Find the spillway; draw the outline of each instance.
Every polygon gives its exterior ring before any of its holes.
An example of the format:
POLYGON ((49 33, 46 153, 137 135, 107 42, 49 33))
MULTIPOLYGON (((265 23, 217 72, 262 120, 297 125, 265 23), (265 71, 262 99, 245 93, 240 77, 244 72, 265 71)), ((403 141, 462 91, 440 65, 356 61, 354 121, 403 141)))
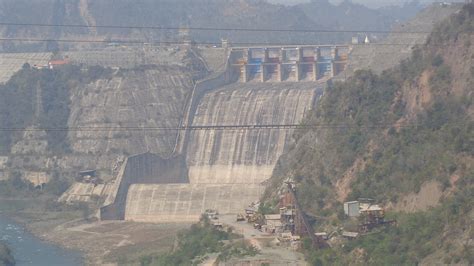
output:
MULTIPOLYGON (((240 130, 224 131, 220 130, 192 131, 188 145, 187 154, 187 161, 191 183, 260 183, 270 177, 275 164, 289 142, 291 138, 291 130, 269 129, 261 129, 257 130, 240 130)), ((305 112, 312 106, 315 90, 314 83, 261 84, 252 83, 250 84, 233 84, 208 94, 203 98, 194 116, 193 126, 206 125, 211 125, 296 124, 300 122, 305 112)))
MULTIPOLYGON (((196 221, 206 209, 215 209, 222 213, 240 213, 249 203, 257 201, 263 192, 264 187, 262 183, 269 178, 278 159, 292 140, 292 129, 257 129, 247 130, 238 129, 234 130, 203 130, 191 131, 186 144, 186 163, 188 170, 189 184, 134 184, 129 187, 125 209, 125 220, 151 222, 196 221)), ((201 99, 193 114, 192 126, 215 125, 294 124, 300 123, 305 113, 312 107, 316 92, 324 85, 313 82, 302 82, 298 83, 234 83, 206 93, 201 99)))

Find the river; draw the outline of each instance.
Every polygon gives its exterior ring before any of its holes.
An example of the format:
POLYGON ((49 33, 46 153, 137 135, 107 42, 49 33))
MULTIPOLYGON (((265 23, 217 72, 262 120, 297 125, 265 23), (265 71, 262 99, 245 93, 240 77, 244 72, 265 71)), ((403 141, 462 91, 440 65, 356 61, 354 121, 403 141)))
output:
POLYGON ((8 218, 3 214, 0 213, 0 240, 6 242, 13 252, 14 257, 18 266, 28 265, 49 266, 59 266, 68 265, 75 266, 84 265, 84 261, 80 253, 63 249, 50 243, 41 240, 30 233, 21 225, 8 218))

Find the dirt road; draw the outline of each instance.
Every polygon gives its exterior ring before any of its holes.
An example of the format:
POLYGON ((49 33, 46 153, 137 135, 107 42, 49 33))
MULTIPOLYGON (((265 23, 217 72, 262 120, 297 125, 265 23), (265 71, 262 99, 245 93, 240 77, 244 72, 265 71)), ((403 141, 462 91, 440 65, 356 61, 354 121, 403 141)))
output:
POLYGON ((275 236, 265 233, 253 228, 253 225, 246 222, 236 222, 236 215, 219 215, 219 221, 225 224, 233 227, 235 232, 243 235, 248 242, 260 250, 260 254, 254 257, 247 257, 240 259, 232 259, 228 264, 243 263, 247 265, 259 265, 264 262, 273 265, 308 265, 304 260, 304 256, 302 254, 282 245, 277 241, 275 236))

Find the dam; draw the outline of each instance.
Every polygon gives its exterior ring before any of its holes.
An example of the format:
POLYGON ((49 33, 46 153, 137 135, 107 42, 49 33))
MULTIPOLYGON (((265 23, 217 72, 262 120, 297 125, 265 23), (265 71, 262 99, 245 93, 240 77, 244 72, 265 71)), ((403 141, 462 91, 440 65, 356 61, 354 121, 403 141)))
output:
POLYGON ((232 53, 239 53, 237 61, 232 63, 233 67, 238 68, 240 76, 239 79, 243 83, 251 81, 266 82, 277 82, 290 81, 294 82, 305 81, 317 81, 326 77, 332 78, 345 70, 350 51, 350 47, 346 45, 337 45, 333 46, 323 45, 319 46, 302 45, 298 46, 291 46, 277 47, 273 46, 241 48, 232 48, 232 53))
POLYGON ((319 80, 309 79, 256 82, 242 82, 242 73, 235 65, 241 58, 242 50, 238 49, 230 52, 224 70, 196 83, 186 106, 181 125, 184 128, 177 133, 174 153, 168 157, 151 153, 138 154, 127 158, 123 163, 109 195, 100 211, 100 219, 105 220, 122 220, 144 222, 196 222, 204 211, 214 209, 220 213, 233 214, 238 213, 250 203, 258 201, 264 190, 265 181, 271 177, 273 169, 279 158, 293 141, 292 136, 294 129, 288 128, 235 128, 222 130, 211 126, 266 125, 299 124, 305 115, 314 107, 316 97, 323 92, 327 80, 323 74, 319 80), (209 127, 204 130, 190 130, 185 127, 209 127), (144 174, 142 169, 150 169, 144 174))

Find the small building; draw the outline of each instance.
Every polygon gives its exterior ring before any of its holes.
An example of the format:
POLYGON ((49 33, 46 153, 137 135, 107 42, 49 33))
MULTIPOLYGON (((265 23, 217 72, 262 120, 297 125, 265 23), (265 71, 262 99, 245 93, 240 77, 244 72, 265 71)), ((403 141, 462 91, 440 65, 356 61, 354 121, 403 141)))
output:
POLYGON ((353 36, 352 39, 351 43, 354 44, 360 44, 360 38, 357 34, 357 36, 353 36))
POLYGON ((63 59, 65 60, 52 60, 48 62, 48 65, 50 69, 54 69, 54 68, 62 66, 67 65, 70 63, 68 59, 63 59))
POLYGON ((345 202, 344 205, 344 212, 347 216, 352 217, 356 217, 360 215, 360 205, 359 201, 352 201, 348 202, 345 202))
POLYGON ((383 212, 383 208, 376 204, 372 205, 361 205, 360 210, 358 210, 362 213, 364 212, 379 213, 383 212))
POLYGON ((282 227, 283 225, 281 219, 281 215, 279 214, 272 214, 268 215, 265 215, 264 217, 266 222, 267 228, 268 228, 270 232, 275 232, 279 231, 282 227))
POLYGON ((319 238, 324 240, 328 240, 328 234, 325 232, 316 232, 314 235, 319 238))
POLYGON ((99 178, 98 180, 96 170, 87 170, 79 172, 78 176, 76 179, 76 181, 86 183, 91 183, 98 184, 99 182, 99 178))
POLYGON ((360 233, 356 232, 343 231, 342 234, 343 237, 351 239, 357 238, 360 235, 358 234, 360 233))
POLYGON ((80 177, 90 176, 92 177, 96 177, 96 170, 87 170, 83 171, 80 171, 79 174, 80 177))
POLYGON ((223 223, 218 221, 213 221, 212 224, 216 229, 222 229, 223 227, 223 223))
POLYGON ((222 48, 227 49, 230 47, 230 43, 229 43, 228 39, 221 39, 221 44, 222 48))
POLYGON ((31 67, 34 69, 40 70, 50 68, 50 66, 48 65, 39 65, 35 64, 31 67))
POLYGON ((246 208, 245 211, 246 215, 251 215, 255 214, 256 210, 255 212, 255 209, 251 208, 246 208))
POLYGON ((266 221, 267 221, 267 225, 269 221, 270 222, 278 221, 281 222, 281 215, 279 214, 269 214, 264 216, 266 221))
POLYGON ((218 219, 218 211, 213 209, 207 209, 205 212, 206 216, 211 220, 215 220, 218 219))
POLYGON ((285 241, 289 241, 292 240, 293 235, 292 234, 291 232, 284 232, 280 234, 280 236, 279 240, 283 242, 285 241))

